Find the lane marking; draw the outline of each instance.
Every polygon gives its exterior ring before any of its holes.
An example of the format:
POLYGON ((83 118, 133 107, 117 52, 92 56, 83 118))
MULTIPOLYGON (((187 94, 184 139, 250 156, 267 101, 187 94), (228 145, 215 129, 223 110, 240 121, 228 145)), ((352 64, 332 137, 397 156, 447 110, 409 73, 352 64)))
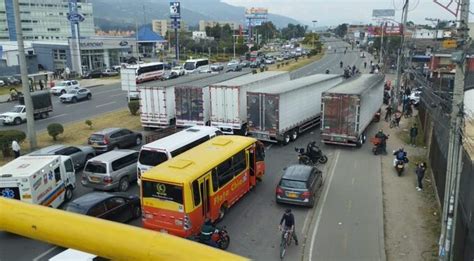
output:
POLYGON ((68 115, 66 114, 62 114, 54 116, 44 119, 47 120, 52 119, 64 116, 68 115))
POLYGON ((53 251, 59 248, 56 246, 54 246, 33 259, 33 261, 37 261, 42 259, 44 257, 49 254, 53 251))
POLYGON ((114 97, 126 95, 126 93, 121 93, 117 94, 111 95, 108 97, 114 97))
POLYGON ((322 200, 321 208, 318 214, 315 225, 312 235, 311 239, 311 243, 309 253, 309 260, 311 261, 312 259, 313 251, 314 247, 314 243, 317 232, 319 228, 319 224, 321 220, 321 218, 325 205, 328 194, 329 191, 331 186, 337 164, 339 158, 340 152, 341 151, 337 150, 336 155, 334 162, 334 166, 330 173, 328 184, 327 188, 323 197, 322 200))
POLYGON ((111 89, 113 90, 108 90, 100 92, 97 92, 93 93, 94 95, 101 94, 105 93, 119 91, 123 91, 120 89, 111 89))
POLYGON ((114 102, 104 103, 106 104, 97 105, 96 108, 98 108, 102 107, 116 103, 116 101, 112 101, 114 102))

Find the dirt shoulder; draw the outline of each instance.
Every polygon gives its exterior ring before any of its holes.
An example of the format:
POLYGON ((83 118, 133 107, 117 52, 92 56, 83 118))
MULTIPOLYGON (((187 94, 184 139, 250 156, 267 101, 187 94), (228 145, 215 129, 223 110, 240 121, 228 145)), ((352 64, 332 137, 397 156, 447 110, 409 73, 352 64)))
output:
POLYGON ((390 129, 387 122, 381 121, 378 127, 383 129, 385 133, 390 135, 387 145, 388 155, 382 156, 382 182, 384 211, 385 245, 387 260, 437 260, 437 252, 440 229, 440 208, 435 196, 434 185, 430 165, 427 159, 427 150, 423 142, 423 137, 417 136, 417 147, 408 145, 409 137, 409 128, 418 121, 418 116, 408 118, 402 118, 399 128, 390 129), (393 160, 392 151, 404 147, 410 161, 402 176, 398 177, 393 167, 393 160), (423 161, 428 163, 428 170, 423 181, 424 191, 416 191, 416 185, 415 164, 423 161))

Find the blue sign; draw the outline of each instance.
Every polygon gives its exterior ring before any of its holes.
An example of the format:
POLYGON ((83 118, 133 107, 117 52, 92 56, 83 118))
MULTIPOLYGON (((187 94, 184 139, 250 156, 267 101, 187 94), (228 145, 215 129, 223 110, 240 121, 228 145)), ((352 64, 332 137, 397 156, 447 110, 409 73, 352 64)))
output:
POLYGON ((180 29, 180 21, 178 20, 173 20, 169 23, 171 23, 171 28, 174 29, 180 29))
POLYGON ((74 23, 83 22, 85 19, 84 15, 83 15, 79 13, 69 13, 67 16, 67 18, 69 21, 74 23))
POLYGON ((1 193, 2 197, 11 198, 9 199, 14 199, 15 197, 15 193, 12 189, 8 188, 6 188, 1 191, 1 193))
POLYGON ((180 2, 170 2, 170 18, 179 18, 181 16, 180 7, 180 2))

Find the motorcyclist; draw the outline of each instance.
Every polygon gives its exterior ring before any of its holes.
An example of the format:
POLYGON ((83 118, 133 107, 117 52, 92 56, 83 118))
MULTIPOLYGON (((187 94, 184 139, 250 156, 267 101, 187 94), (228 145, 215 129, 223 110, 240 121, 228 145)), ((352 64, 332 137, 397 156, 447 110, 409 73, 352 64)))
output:
POLYGON ((291 213, 291 209, 286 209, 285 212, 282 217, 279 224, 279 229, 283 231, 289 230, 292 231, 292 236, 295 241, 295 244, 298 245, 298 241, 295 230, 295 220, 293 214, 291 213))
POLYGON ((386 151, 386 141, 388 138, 388 136, 384 133, 382 129, 381 129, 376 133, 375 138, 376 138, 380 139, 380 143, 378 145, 385 153, 386 151))
POLYGON ((395 158, 393 162, 394 167, 396 167, 397 161, 403 161, 404 163, 408 163, 407 153, 404 150, 404 148, 400 148, 396 151, 394 151, 393 155, 395 155, 395 158))
POLYGON ((330 73, 330 70, 328 69, 326 69, 325 73, 328 74, 330 73))
POLYGON ((312 161, 317 161, 320 153, 320 150, 318 146, 317 146, 315 141, 311 141, 313 142, 308 143, 307 148, 306 150, 308 155, 312 161))
POLYGON ((218 247, 216 243, 212 239, 212 235, 215 233, 216 229, 212 223, 211 219, 207 218, 206 219, 202 227, 201 226, 200 239, 199 237, 200 241, 201 242, 214 247, 218 247))

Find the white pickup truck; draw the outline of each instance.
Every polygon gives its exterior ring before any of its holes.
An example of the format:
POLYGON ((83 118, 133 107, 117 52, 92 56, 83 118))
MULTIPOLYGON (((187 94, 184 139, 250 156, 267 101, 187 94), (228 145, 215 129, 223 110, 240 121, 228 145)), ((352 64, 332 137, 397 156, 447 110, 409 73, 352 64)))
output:
POLYGON ((61 95, 66 93, 73 89, 77 89, 80 88, 80 85, 78 81, 74 80, 67 80, 61 82, 54 87, 51 88, 51 91, 53 95, 61 95))
MULTIPOLYGON (((50 111, 51 113, 53 109, 52 105, 51 96, 48 91, 38 91, 31 93, 31 96, 33 104, 34 113, 34 117, 43 119, 48 117, 50 111)), ((24 98, 21 96, 19 100, 20 104, 13 107, 10 111, 0 114, 0 119, 4 125, 11 124, 18 125, 26 121, 26 108, 24 104, 24 98)))

